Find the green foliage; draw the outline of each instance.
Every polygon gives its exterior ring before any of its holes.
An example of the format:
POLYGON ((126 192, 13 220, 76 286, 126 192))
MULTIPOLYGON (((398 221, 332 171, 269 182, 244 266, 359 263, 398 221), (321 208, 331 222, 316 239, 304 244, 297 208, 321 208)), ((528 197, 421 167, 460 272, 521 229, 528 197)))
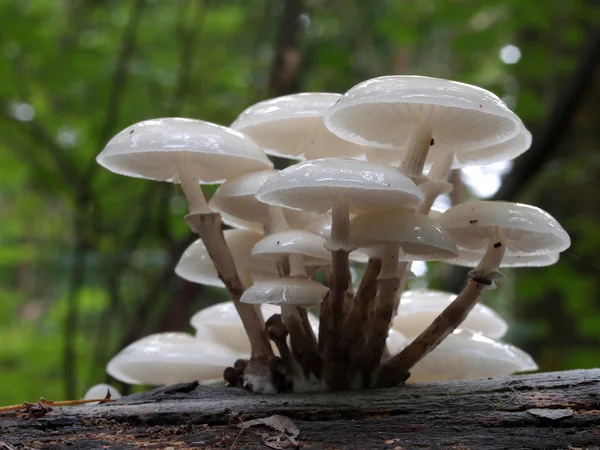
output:
MULTIPOLYGON (((181 303, 191 312, 224 296, 208 288, 182 298, 182 282, 172 274, 174 262, 193 237, 181 219, 186 207, 176 187, 117 176, 98 167, 94 158, 111 136, 129 124, 153 117, 188 116, 228 125, 244 107, 270 94, 269 77, 283 3, 270 0, 209 2, 197 0, 153 1, 108 1, 4 0, 0 2, 0 238, 0 404, 81 395, 90 384, 103 381, 106 361, 119 349, 132 325, 139 321, 141 333, 183 325, 174 322, 159 324, 181 303), (72 342, 76 383, 65 382, 65 321, 70 313, 75 323, 72 342)), ((364 78, 393 73, 417 73, 474 83, 516 100, 516 111, 530 124, 539 123, 547 113, 554 86, 572 71, 590 26, 598 22, 598 11, 585 1, 451 0, 362 2, 312 0, 302 6, 311 23, 299 33, 298 49, 303 58, 297 82, 300 90, 344 91, 364 78), (510 42, 520 46, 523 56, 517 65, 504 65, 497 55, 501 48, 510 42)), ((504 292, 503 306, 516 316, 514 342, 538 342, 557 332, 553 313, 540 305, 551 292, 581 339, 573 339, 568 355, 557 358, 558 350, 539 351, 535 356, 560 362, 543 367, 567 368, 594 365, 591 344, 598 341, 600 330, 596 280, 563 263, 553 268, 519 272, 513 288, 504 292), (535 317, 521 312, 515 303, 537 305, 535 317)), ((585 258, 597 251, 597 223, 592 217, 573 218, 572 231, 581 236, 573 251, 585 258)), ((576 161, 567 168, 570 177, 581 180, 587 169, 576 161)), ((433 270, 434 285, 445 272, 433 270)), ((205 187, 209 195, 216 187, 205 187)))

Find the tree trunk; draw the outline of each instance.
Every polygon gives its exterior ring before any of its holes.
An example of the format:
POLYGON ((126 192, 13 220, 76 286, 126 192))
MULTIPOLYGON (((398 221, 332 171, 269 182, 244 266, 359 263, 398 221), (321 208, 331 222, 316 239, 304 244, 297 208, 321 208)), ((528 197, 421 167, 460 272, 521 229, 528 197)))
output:
POLYGON ((0 448, 60 448, 81 449, 114 448, 208 449, 217 448, 253 449, 286 448, 341 449, 473 448, 477 449, 538 448, 588 448, 600 445, 600 369, 594 369, 510 377, 405 386, 393 389, 315 394, 260 396, 239 389, 206 387, 193 383, 181 384, 129 396, 111 404, 56 408, 41 417, 26 419, 22 413, 0 415, 0 448), (240 429, 239 424, 275 415, 290 418, 300 434, 289 432, 289 439, 275 429, 262 425, 240 429))

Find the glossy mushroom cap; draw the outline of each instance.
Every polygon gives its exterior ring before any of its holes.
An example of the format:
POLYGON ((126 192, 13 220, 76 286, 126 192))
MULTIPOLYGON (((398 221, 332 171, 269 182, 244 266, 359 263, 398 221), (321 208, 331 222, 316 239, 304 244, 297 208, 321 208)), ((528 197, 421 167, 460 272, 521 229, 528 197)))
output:
POLYGON ((416 207, 424 201, 424 195, 410 179, 393 168, 384 165, 342 158, 333 158, 309 161, 297 164, 282 170, 262 187, 256 195, 260 201, 274 205, 321 213, 327 212, 336 198, 343 196, 349 203, 351 213, 358 214, 396 208, 402 206, 409 208, 416 207))
MULTIPOLYGON (((432 290, 414 290, 403 292, 397 314, 393 320, 393 328, 409 338, 415 338, 428 327, 434 320, 457 296, 451 293, 432 290)), ((466 318, 460 325, 461 329, 469 330, 496 339, 503 337, 508 329, 508 325, 493 309, 481 304, 476 304, 466 318)))
POLYGON ((304 230, 296 229, 291 229, 271 234, 263 238, 255 244, 251 251, 252 256, 259 258, 263 258, 275 260, 294 254, 305 256, 305 265, 317 265, 322 266, 331 264, 331 254, 324 247, 325 239, 322 237, 304 230))
POLYGON ((180 183, 180 169, 183 165, 203 183, 215 183, 248 172, 272 168, 273 166, 260 147, 251 139, 238 131, 204 121, 180 118, 158 118, 137 123, 126 128, 111 139, 97 158, 98 163, 113 172, 127 176, 180 183))
MULTIPOLYGON (((217 272, 204 244, 202 240, 198 239, 191 244, 184 252, 179 261, 175 269, 176 274, 180 277, 188 281, 209 286, 224 287, 223 283, 218 276, 217 272)), ((251 257, 251 249, 256 243, 262 239, 263 235, 249 230, 239 230, 232 229, 224 231, 225 240, 231 250, 238 271, 243 272, 253 272, 277 274, 277 269, 275 264, 267 261, 257 260, 251 257)))
MULTIPOLYGON (((250 229, 259 232, 263 232, 264 226, 269 220, 268 205, 257 200, 255 196, 258 190, 271 178, 277 174, 278 170, 265 170, 243 174, 227 180, 219 187, 209 202, 211 209, 221 213, 224 223, 239 228, 250 229)), ((290 226, 301 224, 319 217, 313 214, 285 208, 283 212, 286 220, 290 226)))
POLYGON ((496 201, 476 201, 460 204, 452 207, 442 214, 439 220, 442 227, 450 233, 460 250, 466 250, 484 253, 494 232, 499 230, 503 233, 506 247, 506 256, 515 255, 538 255, 562 252, 570 246, 570 237, 554 217, 537 207, 516 203, 496 201))
POLYGON ((240 301, 245 303, 258 304, 266 303, 280 305, 294 305, 308 308, 319 304, 323 301, 329 290, 328 288, 321 284, 309 279, 297 277, 287 277, 256 284, 246 290, 241 296, 240 301))
POLYGON ((214 342, 199 340, 185 333, 161 333, 145 337, 131 344, 116 355, 107 366, 107 372, 117 380, 130 384, 167 385, 180 382, 205 381, 222 378, 224 369, 241 356, 237 353, 214 342))
POLYGON ((412 368, 408 383, 417 383, 500 376, 506 376, 517 372, 534 371, 538 369, 537 365, 527 353, 509 344, 502 343, 482 335, 464 330, 457 330, 443 341, 437 348, 427 355, 412 368))
POLYGON ((230 127, 242 131, 250 136, 270 154, 279 156, 295 158, 353 157, 358 157, 364 154, 364 148, 341 139, 325 128, 324 123, 324 115, 331 106, 340 98, 342 94, 328 93, 302 93, 283 96, 259 102, 243 111, 230 127))
POLYGON ((441 260, 458 256, 458 251, 451 237, 438 223, 427 216, 411 210, 401 208, 391 211, 382 211, 366 215, 359 215, 351 220, 351 234, 363 251, 373 256, 377 255, 379 248, 388 243, 396 243, 400 245, 401 251, 400 260, 409 261, 422 261, 441 260))
POLYGON ((517 135, 522 122, 496 95, 479 87, 448 80, 418 76, 394 76, 380 77, 362 82, 350 89, 325 115, 325 124, 330 130, 342 138, 358 144, 377 147, 398 148, 408 142, 420 115, 425 110, 432 114, 431 119, 435 144, 431 149, 433 153, 440 151, 453 152, 474 150, 503 142, 517 135))

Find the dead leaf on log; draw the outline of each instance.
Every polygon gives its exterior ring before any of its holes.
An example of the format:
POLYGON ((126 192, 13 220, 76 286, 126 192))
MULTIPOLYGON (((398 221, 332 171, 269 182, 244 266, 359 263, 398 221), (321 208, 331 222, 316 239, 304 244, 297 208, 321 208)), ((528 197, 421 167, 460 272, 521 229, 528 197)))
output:
POLYGON ((238 428, 245 429, 255 426, 266 426, 280 433, 275 436, 266 434, 263 436, 263 443, 267 446, 274 449, 283 449, 287 447, 291 444, 295 447, 299 445, 296 439, 300 433, 299 429, 292 420, 287 417, 278 415, 273 415, 266 418, 257 419, 244 422, 238 425, 238 428), (282 438, 286 438, 287 442, 282 440, 282 438))
POLYGON ((560 409, 538 408, 534 408, 526 410, 526 412, 535 417, 542 419, 550 420, 555 421, 561 420, 573 416, 573 410, 569 408, 560 409))

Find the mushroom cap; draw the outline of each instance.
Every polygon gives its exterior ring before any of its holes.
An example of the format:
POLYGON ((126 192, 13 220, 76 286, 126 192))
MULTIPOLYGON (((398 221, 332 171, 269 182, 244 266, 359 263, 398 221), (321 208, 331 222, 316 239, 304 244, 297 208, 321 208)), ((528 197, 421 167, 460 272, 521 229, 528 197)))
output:
POLYGON ((570 237, 554 217, 537 207, 518 203, 495 201, 476 201, 463 203, 452 207, 440 216, 439 220, 442 227, 450 233, 460 250, 467 250, 480 252, 485 251, 494 232, 494 228, 500 230, 505 234, 506 256, 517 255, 537 255, 562 252, 570 246, 570 237))
POLYGON ((281 305, 294 305, 308 307, 321 303, 330 289, 321 284, 309 279, 297 277, 286 277, 271 281, 255 284, 246 290, 241 296, 240 301, 245 303, 258 304, 267 303, 281 305))
POLYGON ((389 352, 392 356, 398 353, 406 346, 407 342, 407 338, 403 334, 396 330, 390 329, 388 333, 388 336, 386 340, 386 345, 389 352))
POLYGON ((324 114, 340 98, 342 94, 330 93, 302 93, 283 96, 259 102, 243 111, 233 123, 231 127, 238 130, 242 130, 264 148, 266 153, 279 156, 297 158, 349 157, 360 156, 364 154, 364 148, 341 139, 325 128, 324 123, 324 114))
MULTIPOLYGON (((224 287, 223 283, 219 278, 215 267, 202 240, 198 238, 185 250, 178 263, 175 269, 175 273, 180 277, 188 281, 209 286, 224 287)), ((251 255, 251 249, 264 235, 248 230, 241 230, 231 229, 224 231, 225 240, 231 250, 234 261, 239 271, 248 272, 256 271, 277 274, 277 269, 274 263, 254 258, 251 255)))
POLYGON ((431 117, 435 145, 429 151, 464 152, 501 143, 517 135, 521 126, 521 120, 496 95, 482 88, 449 80, 418 76, 399 76, 395 75, 371 79, 358 84, 344 94, 325 116, 325 126, 342 138, 360 145, 401 149, 404 144, 408 142, 422 111, 434 109, 431 117))
POLYGON ((449 336, 435 349, 410 369, 411 375, 407 383, 431 382, 475 378, 483 378, 497 376, 506 376, 518 372, 538 370, 538 366, 528 354, 512 345, 499 342, 479 334, 464 330, 458 330, 449 336))
POLYGON ((455 153, 452 168, 454 169, 472 166, 487 165, 499 162, 513 160, 525 152, 531 147, 532 139, 531 133, 522 125, 518 134, 507 141, 471 151, 455 153))
MULTIPOLYGON (((197 338, 206 339, 220 343, 237 352, 244 354, 250 355, 251 351, 250 343, 241 320, 232 301, 227 301, 210 306, 200 310, 191 318, 190 323, 195 330, 197 338)), ((274 314, 279 314, 281 310, 278 306, 267 304, 261 304, 260 308, 263 318, 266 320, 274 314)), ((308 311, 307 312, 309 322, 314 330, 318 333, 318 318, 308 311)))
POLYGON ((403 206, 410 208, 420 205, 424 200, 424 195, 410 179, 395 169, 379 164, 342 158, 330 158, 303 162, 288 167, 266 182, 256 195, 259 200, 269 204, 320 213, 324 213, 331 209, 333 200, 343 195, 350 205, 350 212, 355 214, 366 213, 403 206))
POLYGON ((366 215, 360 215, 353 218, 351 222, 351 234, 361 249, 372 256, 377 257, 383 245, 390 243, 396 243, 400 245, 401 251, 400 259, 406 261, 426 261, 446 259, 458 256, 458 251, 449 233, 444 230, 437 222, 425 215, 409 209, 400 208, 390 211, 382 211, 366 215))
POLYGON ((319 235, 300 229, 290 229, 274 233, 264 237, 254 245, 251 251, 251 255, 257 257, 278 260, 283 257, 295 254, 305 256, 305 265, 331 265, 331 253, 324 248, 325 239, 319 235))
POLYGON ((131 344, 124 349, 111 359, 107 366, 107 372, 113 377, 125 383, 132 384, 166 385, 180 382, 201 381, 221 378, 225 368, 237 359, 240 355, 226 347, 210 341, 201 341, 186 333, 172 332, 155 334, 145 337, 131 344))
MULTIPOLYGON (((410 290, 402 294, 397 314, 393 320, 393 328, 409 338, 414 338, 426 329, 434 320, 457 296, 451 293, 433 290, 410 290)), ((463 329, 479 333, 492 338, 498 339, 505 335, 508 329, 508 324, 493 309, 481 304, 476 304, 459 327, 463 329)))
MULTIPOLYGON (((255 196, 258 190, 271 178, 277 174, 278 170, 264 170, 244 174, 227 180, 219 187, 209 202, 211 209, 221 213, 224 223, 239 228, 250 229, 259 232, 263 232, 263 227, 268 221, 268 205, 257 200, 255 196)), ((284 208, 284 216, 290 225, 301 224, 318 217, 313 214, 292 209, 284 208)))
POLYGON ((181 118, 158 118, 137 123, 126 128, 112 138, 96 159, 99 164, 113 172, 127 176, 180 183, 180 169, 183 165, 196 176, 201 183, 213 183, 248 172, 272 168, 272 164, 260 147, 251 139, 239 131, 204 121, 181 118))
MULTIPOLYGON (((83 398, 85 400, 100 399, 104 399, 109 391, 110 393, 110 398, 114 400, 122 397, 122 396, 117 389, 110 385, 101 383, 103 384, 97 384, 88 389, 83 398)), ((93 405, 97 403, 89 403, 89 405, 93 405)))
MULTIPOLYGON (((527 267, 543 267, 552 265, 559 261, 560 255, 559 253, 547 253, 549 254, 519 255, 508 255, 503 257, 500 267, 508 268, 527 267)), ((484 256, 484 252, 460 250, 459 257, 443 261, 446 263, 466 267, 476 267, 484 256)))

